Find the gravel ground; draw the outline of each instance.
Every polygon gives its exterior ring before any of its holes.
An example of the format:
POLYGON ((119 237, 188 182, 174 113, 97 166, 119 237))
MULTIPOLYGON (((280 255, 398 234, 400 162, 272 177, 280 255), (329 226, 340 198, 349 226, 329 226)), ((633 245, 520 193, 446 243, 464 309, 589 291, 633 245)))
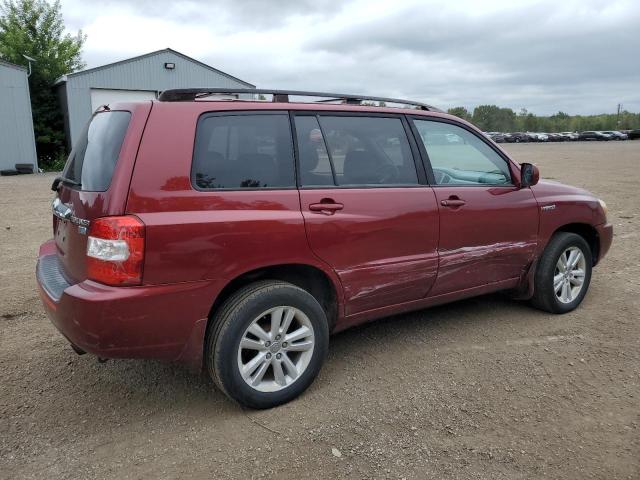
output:
POLYGON ((47 320, 36 294, 34 272, 38 244, 51 236, 49 175, 0 177, 0 478, 346 478, 564 478, 640 478, 640 256, 640 142, 506 145, 517 160, 536 162, 543 176, 586 188, 608 201, 615 235, 612 251, 595 270, 590 292, 579 310, 563 316, 548 315, 497 294, 391 318, 346 331, 332 338, 329 360, 316 382, 301 398, 271 411, 244 411, 224 398, 206 377, 193 375, 178 366, 147 361, 110 361, 101 365, 91 355, 77 356, 47 320))

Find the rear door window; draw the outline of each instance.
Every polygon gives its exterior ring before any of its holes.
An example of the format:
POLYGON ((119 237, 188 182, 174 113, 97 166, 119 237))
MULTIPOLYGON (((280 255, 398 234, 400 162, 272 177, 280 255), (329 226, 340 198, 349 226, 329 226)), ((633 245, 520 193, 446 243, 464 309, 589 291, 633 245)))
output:
POLYGON ((267 114, 253 114, 227 115, 211 114, 200 119, 197 127, 192 172, 192 181, 195 187, 201 189, 290 188, 295 186, 295 176, 292 141, 288 113, 269 113, 267 114))
POLYGON ((131 117, 131 113, 127 111, 110 111, 95 114, 85 129, 71 152, 63 173, 64 178, 77 183, 77 188, 86 191, 106 191, 109 187, 131 117))
POLYGON ((401 119, 395 117, 333 116, 319 115, 319 121, 333 168, 337 185, 341 186, 410 185, 419 184, 412 151, 401 119))

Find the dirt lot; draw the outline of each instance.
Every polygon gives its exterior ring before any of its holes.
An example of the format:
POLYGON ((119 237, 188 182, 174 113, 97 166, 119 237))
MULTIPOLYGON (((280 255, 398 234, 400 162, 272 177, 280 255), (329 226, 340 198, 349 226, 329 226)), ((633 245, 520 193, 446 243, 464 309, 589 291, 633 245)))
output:
POLYGON ((51 175, 0 177, 0 478, 406 478, 603 478, 640 478, 640 141, 612 143, 532 144, 506 146, 518 161, 537 162, 544 176, 584 187, 607 200, 615 230, 613 250, 595 271, 589 295, 578 310, 564 316, 547 315, 498 294, 383 320, 333 336, 329 360, 312 388, 297 401, 270 411, 244 411, 225 399, 205 377, 194 376, 178 366, 144 361, 111 361, 101 365, 91 355, 77 356, 45 317, 36 293, 33 275, 38 244, 50 236, 51 175))

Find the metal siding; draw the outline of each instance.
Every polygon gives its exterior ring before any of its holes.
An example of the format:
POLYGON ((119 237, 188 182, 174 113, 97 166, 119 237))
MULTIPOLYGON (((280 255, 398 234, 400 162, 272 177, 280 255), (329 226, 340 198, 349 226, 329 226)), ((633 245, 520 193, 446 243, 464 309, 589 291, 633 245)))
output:
POLYGON ((27 74, 24 70, 0 63, 0 169, 14 169, 16 163, 32 163, 37 170, 37 162, 27 74))
POLYGON ((153 55, 103 68, 68 76, 66 81, 67 89, 67 104, 72 143, 77 137, 92 114, 90 88, 163 91, 172 88, 207 87, 232 88, 234 87, 247 88, 246 84, 239 82, 174 53, 169 51, 162 51, 153 55), (164 69, 164 62, 173 63, 177 66, 173 70, 164 69))
POLYGON ((56 93, 58 97, 58 101, 62 111, 63 116, 64 130, 66 142, 70 147, 70 140, 71 136, 70 132, 69 113, 68 109, 67 92, 67 87, 66 83, 62 83, 56 87, 56 93))

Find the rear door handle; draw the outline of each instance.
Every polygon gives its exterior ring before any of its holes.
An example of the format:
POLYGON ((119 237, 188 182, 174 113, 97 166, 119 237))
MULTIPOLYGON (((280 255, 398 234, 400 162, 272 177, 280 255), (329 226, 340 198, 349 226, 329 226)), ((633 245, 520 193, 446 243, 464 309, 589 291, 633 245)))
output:
POLYGON ((450 199, 443 200, 441 201, 441 205, 447 207, 459 207, 464 205, 467 203, 463 200, 458 198, 448 198, 450 199))
POLYGON ((335 202, 324 199, 319 203, 314 203, 309 205, 309 210, 313 212, 322 213, 329 215, 331 215, 338 211, 343 209, 344 205, 340 203, 335 202))

